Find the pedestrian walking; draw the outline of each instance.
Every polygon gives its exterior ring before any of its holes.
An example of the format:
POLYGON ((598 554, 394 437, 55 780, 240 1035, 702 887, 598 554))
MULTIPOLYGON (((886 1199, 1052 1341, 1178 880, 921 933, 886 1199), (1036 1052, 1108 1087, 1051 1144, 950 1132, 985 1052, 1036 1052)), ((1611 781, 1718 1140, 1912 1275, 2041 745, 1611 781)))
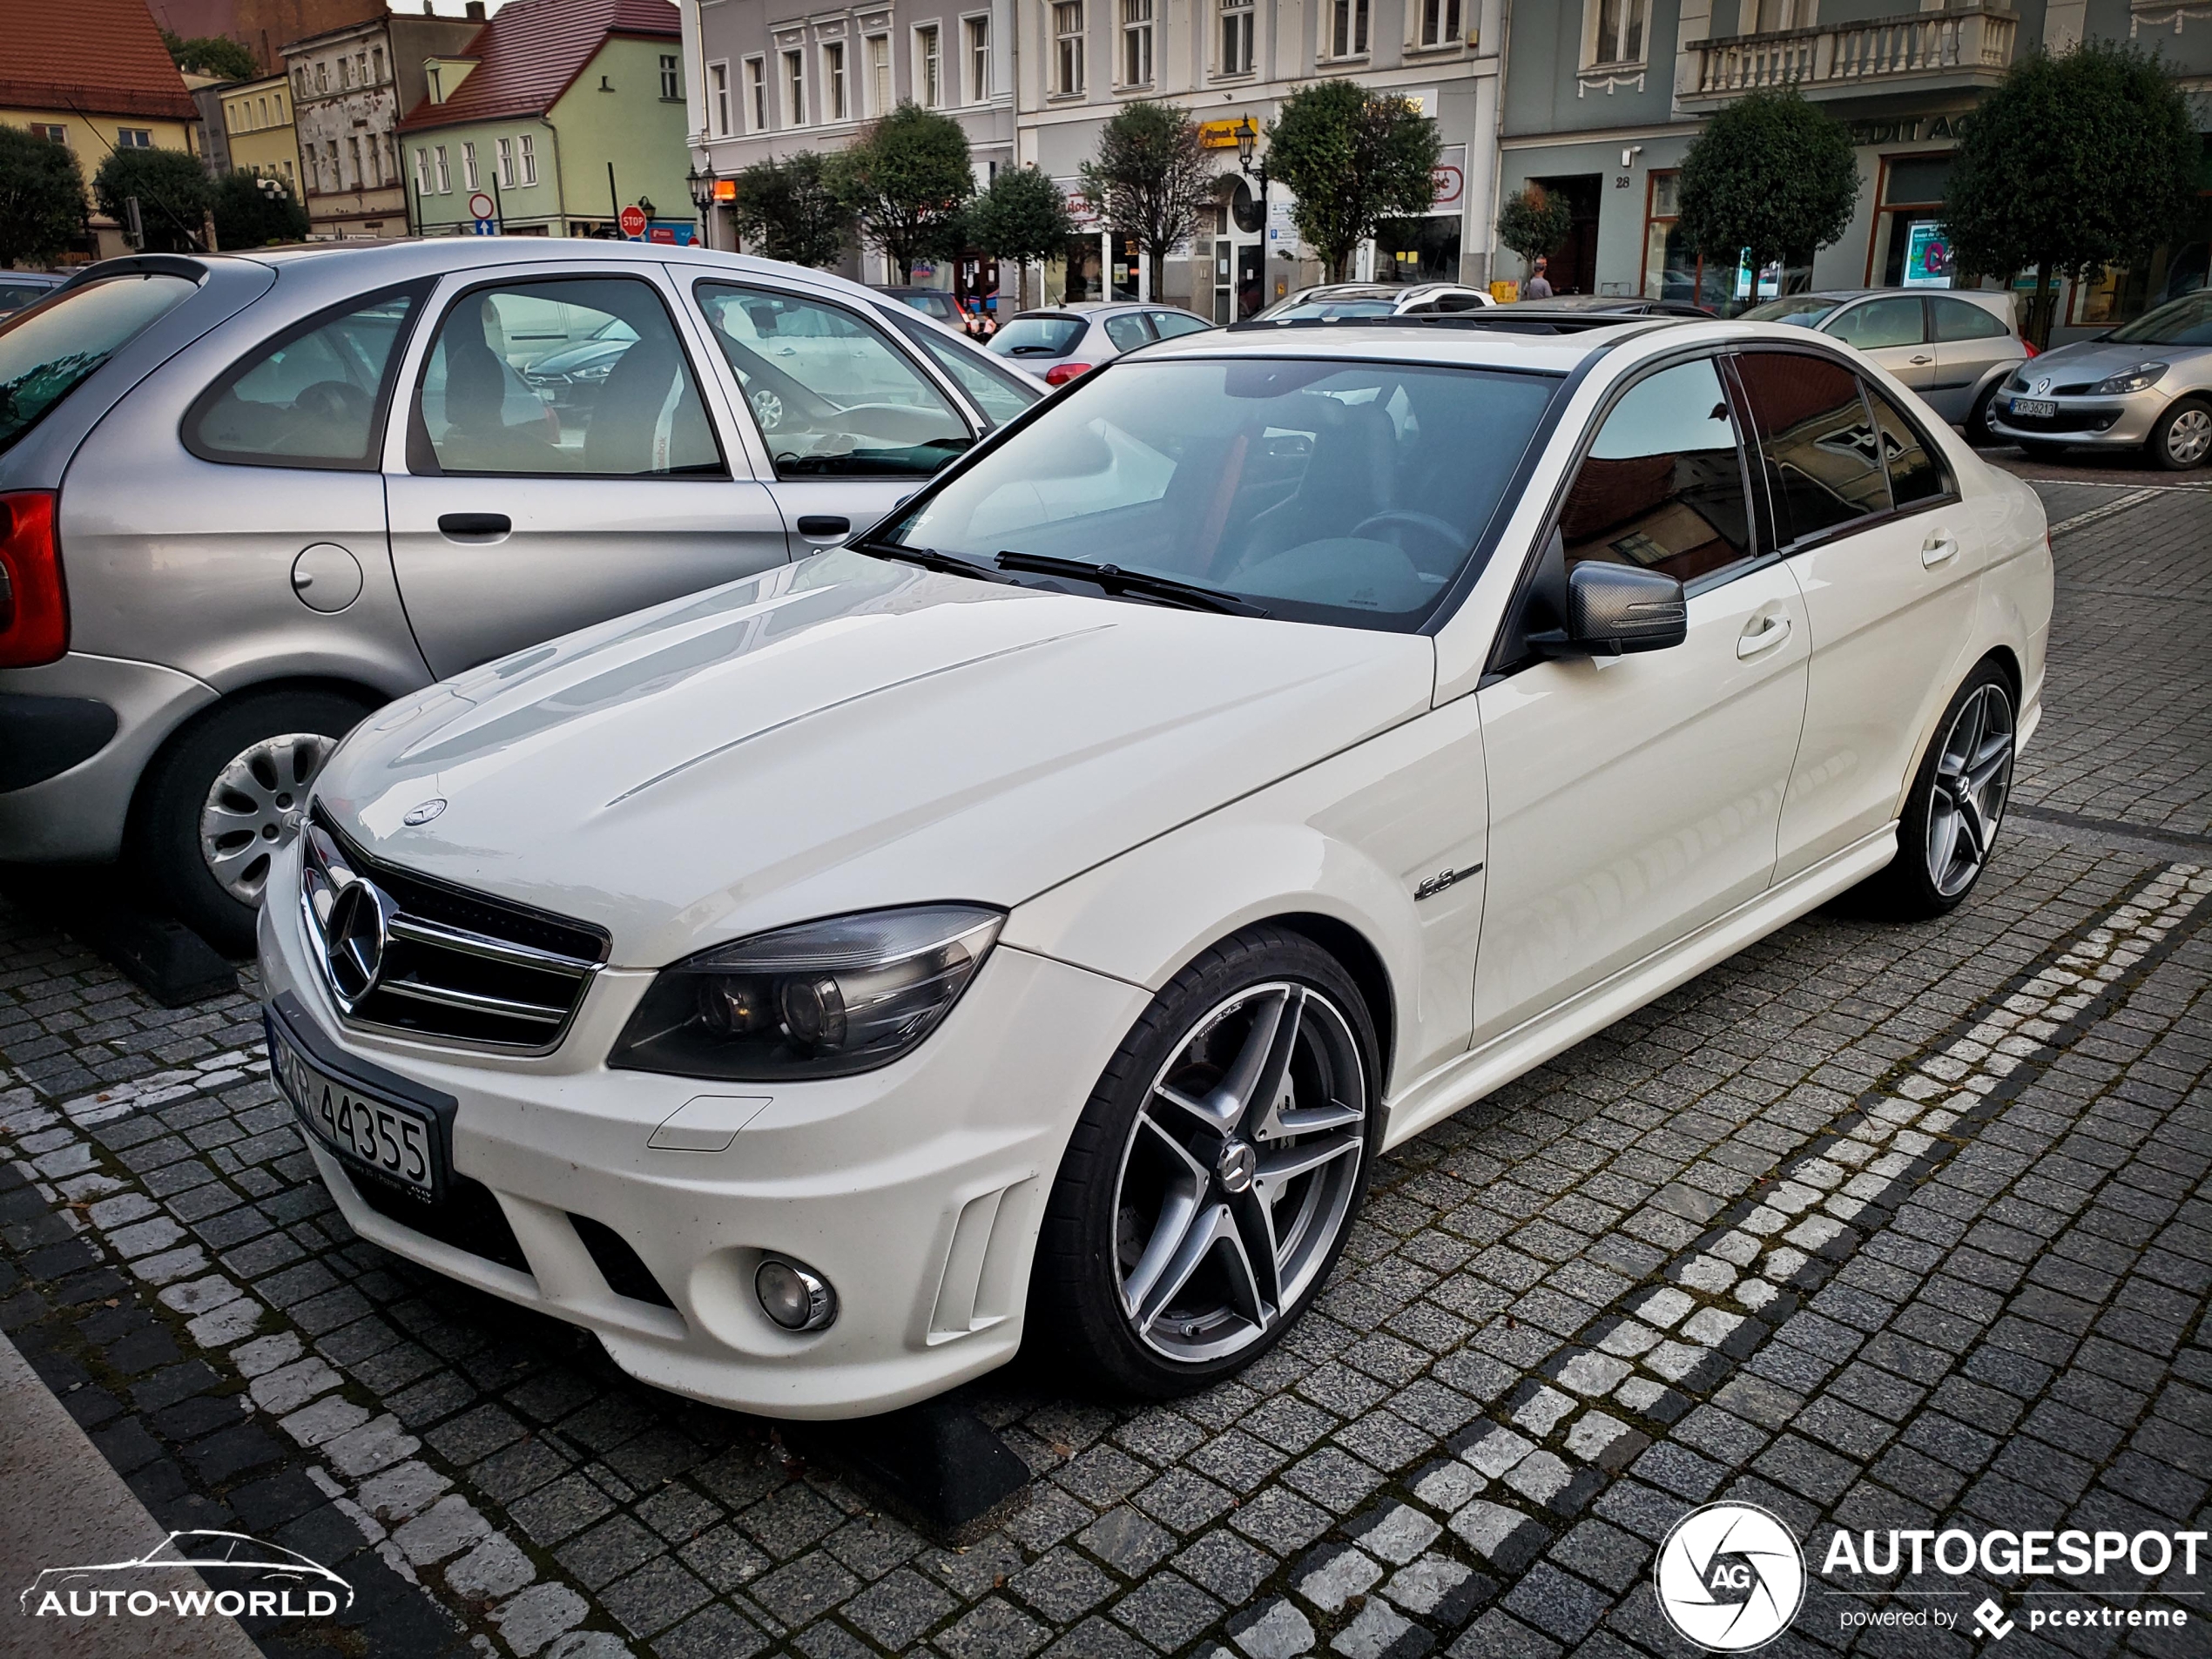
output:
POLYGON ((1548 266, 1548 260, 1540 256, 1534 260, 1531 276, 1523 291, 1522 298, 1535 300, 1545 300, 1554 297, 1554 290, 1546 275, 1548 266))

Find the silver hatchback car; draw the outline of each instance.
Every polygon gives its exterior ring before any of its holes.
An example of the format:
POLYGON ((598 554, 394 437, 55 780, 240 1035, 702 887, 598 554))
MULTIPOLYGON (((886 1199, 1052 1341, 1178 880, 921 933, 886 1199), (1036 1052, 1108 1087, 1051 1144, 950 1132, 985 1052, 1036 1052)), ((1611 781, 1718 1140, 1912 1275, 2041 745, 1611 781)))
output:
POLYGON ((2192 469, 2212 457, 2212 290, 2201 290, 2164 305, 2106 334, 2054 349, 2007 381, 1991 415, 1991 429, 2033 454, 2054 454, 2070 444, 2107 448, 2141 445, 2152 464, 2171 470, 2192 469))
POLYGON ((1986 437, 1991 404, 2002 381, 2034 354, 2016 331, 2013 297, 2000 291, 1885 288, 1831 291, 1791 295, 1757 306, 1743 314, 1743 320, 1780 322, 1813 328, 1851 345, 1912 389, 1945 421, 1964 427, 1973 439, 1986 437))
POLYGON ((582 626, 833 546, 890 509, 954 455, 1038 401, 1042 388, 893 298, 814 271, 698 250, 610 242, 460 239, 195 258, 151 254, 94 266, 51 298, 0 323, 0 860, 134 860, 186 921, 222 947, 246 950, 270 853, 290 836, 309 780, 341 734, 391 698, 582 626))
POLYGON ((1055 388, 1079 377, 1094 366, 1160 340, 1208 330, 1217 326, 1187 310, 1161 303, 1118 301, 1076 303, 1018 313, 1002 323, 987 347, 995 355, 1055 388))

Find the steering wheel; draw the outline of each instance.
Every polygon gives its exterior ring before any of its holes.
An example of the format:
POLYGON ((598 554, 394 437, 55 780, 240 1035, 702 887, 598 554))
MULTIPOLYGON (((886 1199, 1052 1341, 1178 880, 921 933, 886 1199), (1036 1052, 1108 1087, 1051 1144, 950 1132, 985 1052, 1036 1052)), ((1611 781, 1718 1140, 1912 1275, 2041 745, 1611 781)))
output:
POLYGON ((333 421, 366 417, 371 410, 368 395, 346 381, 330 380, 310 384, 296 395, 291 406, 296 413, 333 421))
MULTIPOLYGON (((1467 554, 1470 541, 1464 530, 1433 515, 1408 510, 1392 509, 1376 513, 1352 527, 1350 535, 1356 538, 1386 539, 1371 534, 1386 529, 1400 528, 1413 530, 1433 538, 1442 556, 1440 563, 1447 570, 1467 554)), ((1397 544, 1413 558, 1414 551, 1400 542, 1397 544)))

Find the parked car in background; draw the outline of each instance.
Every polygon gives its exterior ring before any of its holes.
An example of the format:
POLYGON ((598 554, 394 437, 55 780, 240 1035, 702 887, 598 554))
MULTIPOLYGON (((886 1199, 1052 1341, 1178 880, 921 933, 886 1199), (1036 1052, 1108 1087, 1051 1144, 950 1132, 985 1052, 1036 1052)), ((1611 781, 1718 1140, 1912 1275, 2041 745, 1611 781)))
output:
POLYGON ((944 290, 922 287, 887 286, 875 288, 875 292, 937 321, 957 327, 962 320, 961 313, 954 295, 944 290))
POLYGON ((2174 471, 2196 468, 2212 455, 2212 290, 2198 290, 2092 339, 2054 348, 2017 369, 2005 382, 1988 420, 1993 435, 2016 442, 2031 454, 2054 455, 2070 445, 2119 448, 2140 443, 2152 464, 2174 471))
POLYGON ((1623 316, 1669 316, 1693 320, 1710 320, 1717 315, 1710 309, 1686 300, 1626 296, 1572 294, 1513 301, 1501 309, 1507 313, 1542 310, 1548 312, 1623 316))
POLYGON ((29 306, 47 296, 69 280, 64 274, 0 269, 0 316, 4 316, 29 306))
POLYGON ((987 346, 989 353, 1054 387, 1065 384, 1096 365, 1160 340, 1206 331, 1217 325, 1179 307, 1138 302, 1083 302, 1021 312, 1001 324, 987 346))
POLYGON ((980 436, 1037 401, 1041 388, 899 302, 824 273, 693 248, 510 238, 325 246, 204 257, 143 255, 90 267, 45 305, 0 322, 0 860, 133 859, 183 918, 219 945, 245 948, 272 854, 289 836, 314 773, 342 733, 390 698, 582 625, 799 557, 868 524, 980 436))
POLYGON ((1489 307, 1494 303, 1487 292, 1453 283, 1389 284, 1351 282, 1319 285, 1298 291, 1259 312, 1252 321, 1303 321, 1393 315, 1448 314, 1489 307))
POLYGON ((1743 320, 1776 322, 1814 329, 1859 349, 1922 398, 1942 419, 1966 428, 1970 438, 1986 438, 1991 401, 2008 375, 2036 354, 2017 332, 2013 296, 2004 291, 1883 288, 1828 291, 1788 295, 1749 309, 1743 320))

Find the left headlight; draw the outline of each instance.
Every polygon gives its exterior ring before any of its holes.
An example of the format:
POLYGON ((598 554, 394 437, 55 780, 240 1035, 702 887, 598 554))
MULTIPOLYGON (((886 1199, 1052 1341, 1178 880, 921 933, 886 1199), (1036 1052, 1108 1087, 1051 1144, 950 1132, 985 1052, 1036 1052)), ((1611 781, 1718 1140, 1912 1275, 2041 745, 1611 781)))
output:
POLYGON ((2133 369, 2105 379, 2090 388, 2090 395, 2103 396, 2123 395, 2148 389, 2159 381, 2170 367, 2167 362, 2155 361, 2140 364, 2133 369))
POLYGON ((610 1067, 732 1081, 766 1082, 849 1076, 886 1065, 917 1046, 953 1007, 993 946, 1004 921, 1003 913, 978 905, 944 904, 863 913, 798 925, 712 948, 660 972, 608 1057, 610 1067))

